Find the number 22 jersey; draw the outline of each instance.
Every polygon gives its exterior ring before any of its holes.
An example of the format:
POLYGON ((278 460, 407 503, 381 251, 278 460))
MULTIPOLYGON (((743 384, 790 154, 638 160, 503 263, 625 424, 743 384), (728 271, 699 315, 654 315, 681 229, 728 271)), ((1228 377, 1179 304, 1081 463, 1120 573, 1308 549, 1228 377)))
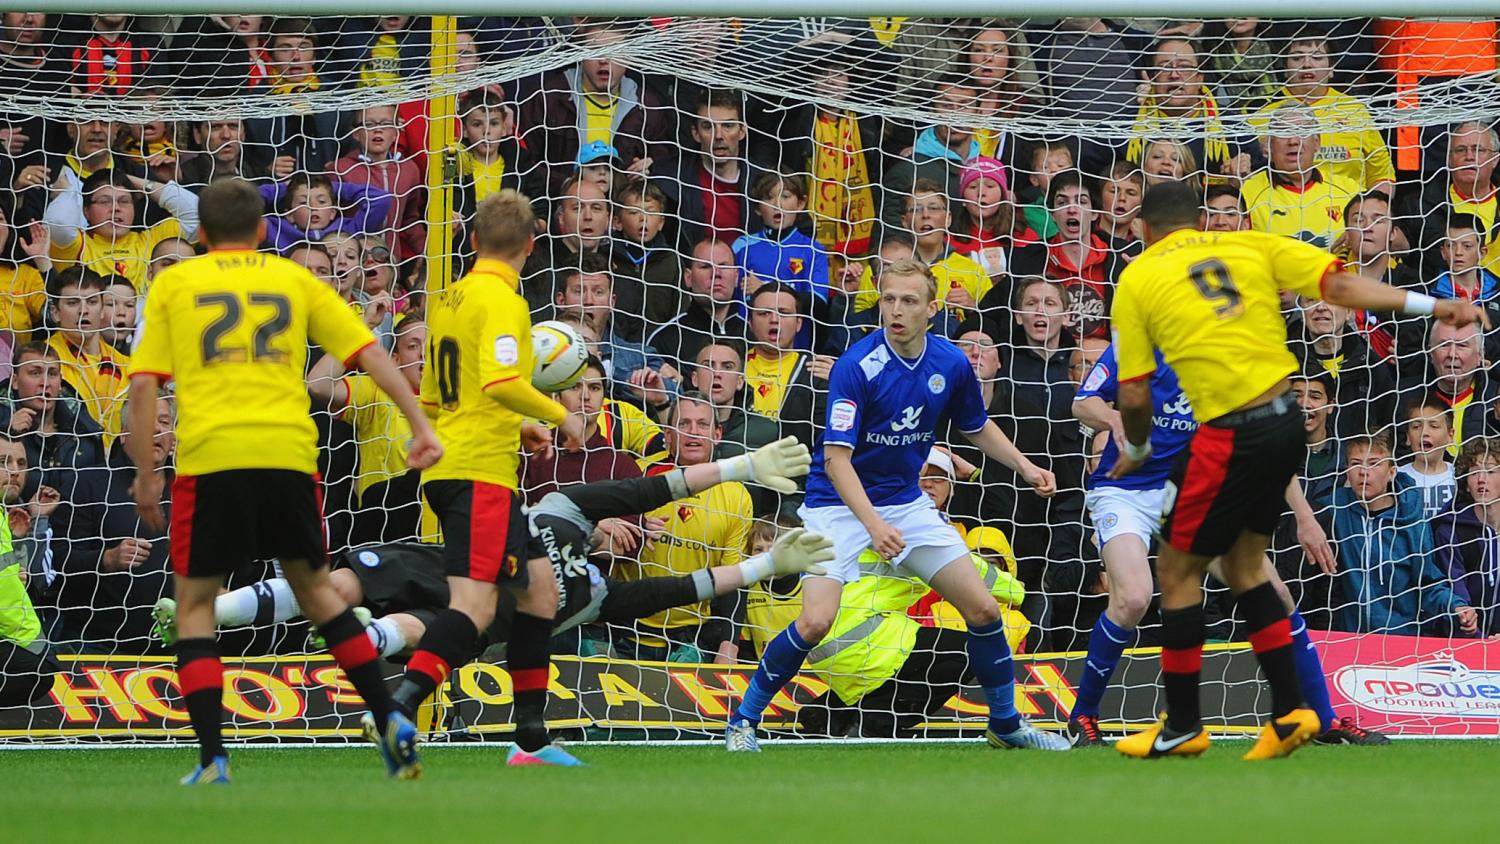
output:
POLYGON ((169 268, 155 279, 147 296, 143 329, 131 362, 130 374, 152 374, 175 383, 178 420, 177 470, 186 476, 240 469, 281 469, 313 474, 317 471, 316 429, 310 415, 310 401, 304 379, 310 341, 347 364, 375 340, 369 329, 352 313, 331 287, 293 261, 249 250, 217 250, 169 268))

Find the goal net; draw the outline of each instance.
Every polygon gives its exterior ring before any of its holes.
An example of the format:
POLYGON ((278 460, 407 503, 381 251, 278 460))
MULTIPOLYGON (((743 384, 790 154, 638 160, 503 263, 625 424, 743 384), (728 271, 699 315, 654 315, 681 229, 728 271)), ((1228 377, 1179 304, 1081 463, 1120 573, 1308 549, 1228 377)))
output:
MULTIPOLYGON (((0 527, 0 742, 191 739, 170 656, 170 541, 137 518, 122 427, 124 371, 152 278, 198 251, 199 192, 218 176, 250 179, 267 199, 267 249, 298 261, 335 286, 417 384, 429 298, 475 265, 470 231, 477 203, 507 188, 525 193, 542 223, 519 285, 536 321, 560 319, 584 334, 598 362, 560 399, 589 423, 585 446, 524 461, 522 496, 740 453, 787 435, 814 445, 830 419, 829 379, 835 360, 879 325, 879 278, 892 263, 915 257, 932 270, 940 304, 930 327, 969 355, 991 417, 1059 486, 1047 502, 944 424, 921 485, 961 533, 1001 606, 1016 660, 1019 712, 1055 729, 1080 705, 1112 732, 1153 720, 1160 707, 1157 599, 1105 570, 1099 545, 1150 515, 1086 492, 1109 433, 1079 425, 1074 398, 1109 390, 1109 304, 1120 273, 1143 249, 1139 204, 1149 185, 1183 179, 1201 193, 1208 229, 1268 231, 1322 246, 1351 270, 1411 290, 1480 301, 1499 315, 1495 20, 1340 19, 512 18, 47 15, 5 11, 0 23, 0 347, 8 388, 0 415, 6 519, 0 527), (1089 698, 1090 640, 1122 631, 1128 650, 1101 699, 1089 698)), ((1391 314, 1355 312, 1284 294, 1295 397, 1307 416, 1306 515, 1283 517, 1270 555, 1320 653, 1335 712, 1389 733, 1493 736, 1497 709, 1500 493, 1493 335, 1391 314)), ((761 647, 798 614, 797 581, 773 580, 656 612, 670 577, 738 563, 796 523, 801 496, 733 484, 603 527, 596 583, 577 602, 628 594, 639 619, 588 614, 556 639, 548 715, 554 729, 585 738, 676 738, 712 734, 744 691, 761 647)), ((962 616, 900 570, 872 564, 825 641, 766 716, 785 735, 960 737, 983 728, 987 706, 968 669, 962 616)), ((445 599, 435 521, 403 465, 406 430, 366 377, 324 359, 307 372, 336 583, 372 613, 371 635, 397 666, 445 599)), ((231 738, 291 741, 358 736, 359 701, 299 616, 272 560, 236 572, 218 603, 231 738)), ((1250 732, 1270 704, 1227 588, 1208 579, 1204 715, 1214 730, 1250 732)), ((511 686, 498 645, 455 674, 426 715, 434 737, 501 737, 510 727, 511 686)), ((175 408, 160 402, 157 461, 171 472, 175 408)), ((1188 406, 1158 407, 1157 429, 1191 430, 1188 406)))

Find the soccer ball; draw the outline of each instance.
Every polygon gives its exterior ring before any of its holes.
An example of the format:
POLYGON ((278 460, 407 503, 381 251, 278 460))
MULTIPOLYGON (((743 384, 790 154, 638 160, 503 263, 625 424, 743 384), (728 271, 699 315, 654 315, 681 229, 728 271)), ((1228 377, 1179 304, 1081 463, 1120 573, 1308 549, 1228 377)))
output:
POLYGON ((532 333, 534 364, 532 382, 535 387, 544 392, 558 392, 572 387, 582 376, 589 354, 585 341, 573 326, 559 321, 546 321, 533 326, 532 333))

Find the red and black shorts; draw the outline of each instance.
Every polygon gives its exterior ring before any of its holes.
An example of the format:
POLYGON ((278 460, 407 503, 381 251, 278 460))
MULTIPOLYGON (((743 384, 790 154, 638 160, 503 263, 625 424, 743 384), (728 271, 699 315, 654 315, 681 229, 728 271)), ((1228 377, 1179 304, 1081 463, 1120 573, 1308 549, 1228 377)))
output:
POLYGON ((436 480, 425 483, 423 487, 429 504, 441 523, 444 541, 446 574, 450 577, 459 577, 508 586, 525 587, 528 581, 525 553, 529 533, 517 491, 503 486, 479 481, 455 480, 436 480))
POLYGON ((1233 413, 1199 427, 1188 448, 1178 455, 1168 486, 1169 501, 1161 535, 1162 541, 1181 552, 1210 557, 1225 554, 1245 531, 1271 536, 1286 509, 1285 490, 1302 465, 1306 455, 1303 415, 1289 394, 1261 407, 1233 413))
POLYGON ((316 569, 327 562, 327 539, 324 525, 320 482, 315 475, 284 469, 237 469, 194 476, 178 474, 173 482, 170 525, 171 557, 175 574, 190 577, 226 577, 257 559, 305 560, 316 569))

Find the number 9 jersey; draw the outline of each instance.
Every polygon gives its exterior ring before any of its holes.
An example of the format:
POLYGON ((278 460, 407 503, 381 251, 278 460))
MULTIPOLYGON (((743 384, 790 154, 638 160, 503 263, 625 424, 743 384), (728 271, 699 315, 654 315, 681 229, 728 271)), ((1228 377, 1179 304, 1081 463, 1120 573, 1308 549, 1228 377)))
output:
POLYGON ((217 250, 169 268, 155 279, 147 297, 142 333, 132 359, 130 374, 153 374, 163 381, 175 380, 178 445, 176 463, 179 474, 194 476, 239 469, 284 469, 312 475, 317 471, 316 430, 310 415, 310 401, 304 379, 310 340, 347 365, 376 339, 331 287, 296 263, 274 255, 247 250, 217 250))
POLYGON ((486 394, 486 388, 520 378, 530 384, 533 362, 530 313, 526 301, 516 292, 519 279, 515 269, 500 261, 481 258, 468 274, 428 301, 428 347, 420 394, 424 408, 437 408, 435 429, 446 450, 443 459, 422 473, 424 483, 439 480, 478 481, 517 490, 522 415, 486 394))
POLYGON ((1297 370, 1297 361, 1286 345, 1286 326, 1280 310, 1279 291, 1283 289, 1320 299, 1322 281, 1339 263, 1332 254, 1288 237, 1247 231, 1212 234, 1187 228, 1169 234, 1148 248, 1123 271, 1114 298, 1111 317, 1120 383, 1148 377, 1158 369, 1153 347, 1160 349, 1167 364, 1175 371, 1199 423, 1205 423, 1243 406, 1297 370))

